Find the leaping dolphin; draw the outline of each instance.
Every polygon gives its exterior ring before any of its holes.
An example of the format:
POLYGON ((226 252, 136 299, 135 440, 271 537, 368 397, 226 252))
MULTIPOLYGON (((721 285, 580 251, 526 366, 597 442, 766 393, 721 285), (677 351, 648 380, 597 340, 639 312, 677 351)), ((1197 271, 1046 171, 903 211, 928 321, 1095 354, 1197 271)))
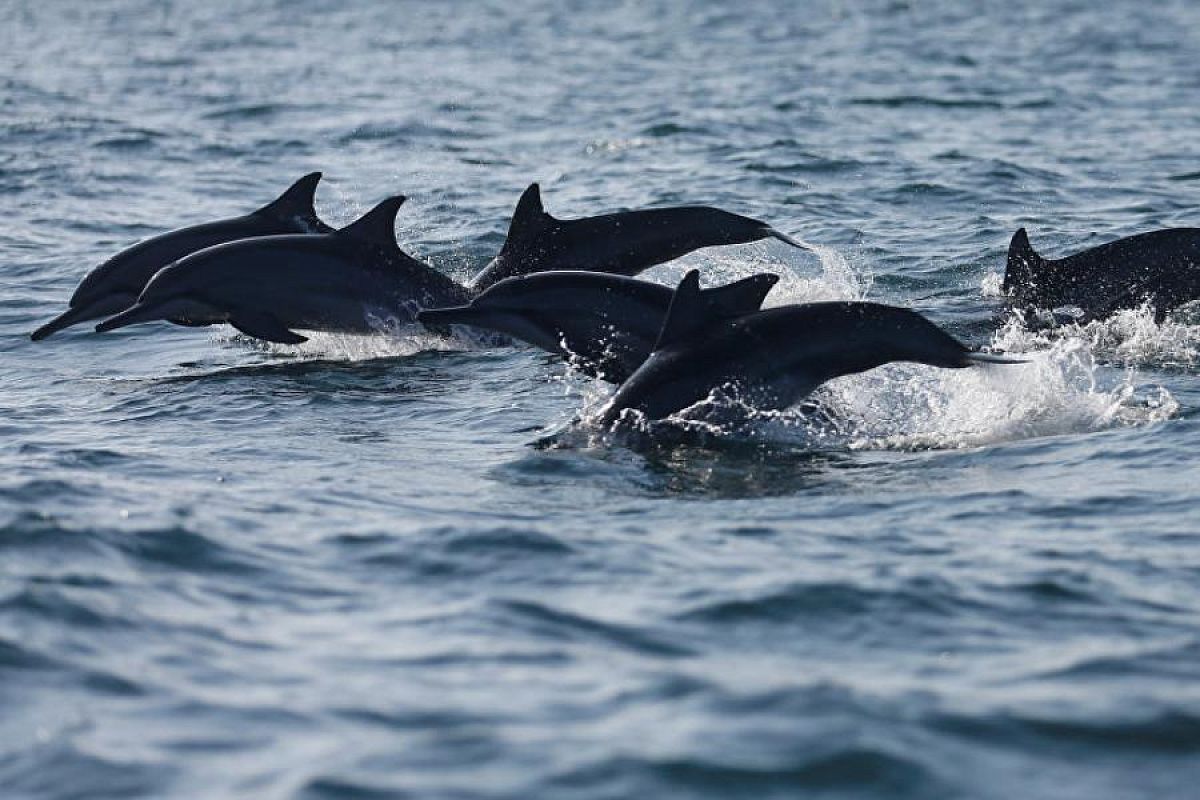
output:
POLYGON ((1061 308, 1072 305, 1083 310, 1085 320, 1100 319, 1118 310, 1136 308, 1146 302, 1152 304, 1157 322, 1161 322, 1168 311, 1200 298, 1200 228, 1165 229, 1124 238, 1059 259, 1042 258, 1032 247, 1025 229, 1021 228, 1011 238, 1002 290, 1014 304, 1024 310, 1061 308))
POLYGON ((629 211, 576 219, 557 219, 544 210, 538 183, 533 183, 523 193, 514 211, 506 241, 497 257, 471 281, 470 288, 479 292, 505 278, 550 270, 579 270, 633 276, 653 266, 667 262, 704 247, 747 243, 773 237, 795 247, 809 249, 806 245, 778 231, 766 223, 711 207, 689 206, 629 211))
POLYGON ((31 334, 34 342, 43 339, 58 331, 84 321, 105 317, 131 307, 150 279, 162 268, 190 254, 211 246, 247 238, 285 234, 330 233, 333 229, 317 218, 314 208, 314 192, 323 173, 313 172, 301 178, 275 200, 262 208, 249 214, 178 229, 143 241, 117 254, 85 276, 70 299, 69 309, 31 334))
POLYGON ((230 324, 247 335, 276 343, 297 344, 307 340, 292 329, 362 333, 374 332, 376 319, 389 318, 411 323, 419 308, 467 302, 470 293, 450 278, 405 254, 398 246, 394 232, 395 216, 405 197, 391 197, 345 228, 325 234, 268 236, 222 244, 199 251, 156 273, 133 307, 95 326, 101 332, 152 320, 177 320, 192 325, 230 324))
MULTIPOLYGON (((503 279, 473 299, 469 305, 420 311, 418 321, 432 325, 464 324, 507 334, 548 351, 568 358, 583 373, 619 384, 625 381, 652 352, 674 292, 667 286, 622 276, 582 271, 554 271, 503 279)), ((763 273, 720 287, 700 290, 700 299, 715 320, 741 316, 757 311, 770 290, 780 280, 778 275, 763 273)))
POLYGON ((1013 362, 972 352, 967 347, 913 310, 866 302, 825 302, 775 307, 730 320, 715 319, 702 299, 697 272, 693 270, 678 284, 653 354, 617 391, 600 412, 600 422, 608 427, 634 410, 650 420, 658 420, 707 400, 715 389, 730 388, 759 409, 783 409, 795 404, 825 381, 841 376, 865 371, 893 361, 911 361, 944 368, 965 368, 977 362, 1013 362))
MULTIPOLYGON (((356 286, 354 306, 373 305, 401 324, 415 320, 418 307, 437 308, 465 303, 471 296, 502 277, 574 268, 603 273, 635 272, 709 244, 750 241, 773 236, 800 247, 804 246, 758 221, 703 206, 644 210, 569 221, 557 221, 542 211, 537 184, 532 185, 519 202, 508 241, 495 262, 468 288, 397 250, 389 218, 381 259, 403 264, 403 271, 414 283, 407 293, 395 280, 400 273, 388 269, 389 285, 374 287, 384 293, 373 299, 366 292, 369 282, 356 286)), ((322 286, 335 293, 326 298, 318 294, 303 300, 303 312, 293 316, 319 326, 311 329, 355 333, 369 332, 358 313, 340 307, 333 285, 355 283, 354 273, 304 282, 278 265, 294 258, 300 247, 293 237, 268 236, 221 245, 194 253, 171 266, 173 285, 188 285, 182 273, 196 269, 208 295, 223 295, 228 302, 210 314, 192 305, 186 313, 154 316, 145 307, 96 327, 102 331, 150 319, 167 319, 178 324, 205 325, 228 320, 249 336, 256 330, 276 335, 259 337, 280 343, 300 335, 270 327, 239 325, 227 309, 237 306, 237 319, 246 320, 254 309, 249 303, 254 296, 258 311, 269 315, 277 305, 297 311, 302 304, 298 294, 305 286, 322 286), (277 302, 266 291, 246 292, 246 284, 269 281, 259 264, 272 264, 279 277, 274 286, 282 293, 277 302)), ((309 249, 327 247, 328 239, 309 244, 309 249)), ((356 263, 361 270, 367 266, 360 252, 356 263)), ((625 369, 612 374, 628 374, 633 368, 627 360, 625 369)))

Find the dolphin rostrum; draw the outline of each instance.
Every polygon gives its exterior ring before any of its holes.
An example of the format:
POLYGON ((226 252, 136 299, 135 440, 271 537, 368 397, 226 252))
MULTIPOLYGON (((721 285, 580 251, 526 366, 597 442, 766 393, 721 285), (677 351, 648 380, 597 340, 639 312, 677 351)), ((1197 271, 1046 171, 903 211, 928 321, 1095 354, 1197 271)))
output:
POLYGON ((776 230, 766 223, 711 207, 695 206, 636 210, 576 219, 557 219, 544 210, 538 184, 534 182, 521 196, 514 212, 506 241, 497 257, 472 280, 471 288, 478 292, 507 277, 551 270, 579 270, 633 276, 653 266, 675 259, 700 248, 754 242, 771 236, 798 248, 809 249, 806 245, 776 230))
POLYGON ((965 368, 976 362, 1013 362, 975 353, 916 312, 907 309, 867 302, 823 302, 775 307, 730 320, 714 319, 701 297, 697 272, 693 270, 682 279, 674 295, 652 356, 620 387, 601 411, 600 420, 606 426, 625 418, 628 412, 639 412, 645 419, 656 420, 703 402, 717 389, 732 389, 744 400, 761 409, 784 409, 798 402, 824 382, 836 377, 861 372, 895 361, 910 361, 946 368, 965 368))
POLYGON ((1071 306, 1082 309, 1085 321, 1103 318, 1118 310, 1136 308, 1148 301, 1153 307, 1157 321, 1161 322, 1168 311, 1200 298, 1200 228, 1165 229, 1124 238, 1059 259, 1044 259, 1032 247, 1025 229, 1021 228, 1011 238, 1002 290, 1015 305, 1025 310, 1040 309, 1050 310, 1071 306))
POLYGON ((322 173, 314 172, 301 178, 273 202, 249 214, 178 229, 143 241, 117 254, 85 276, 70 299, 68 310, 33 332, 30 337, 36 342, 58 331, 84 321, 105 317, 130 307, 157 271, 190 254, 211 246, 247 238, 284 234, 327 233, 333 230, 317 217, 313 205, 315 189, 322 173))
POLYGON ((199 326, 227 322, 244 334, 276 343, 297 344, 307 340, 292 329, 362 333, 375 332, 377 321, 390 318, 402 322, 412 322, 419 308, 466 302, 470 294, 452 279, 402 252, 395 239, 394 222, 404 197, 391 197, 345 228, 325 234, 268 236, 232 242, 201 250, 160 271, 151 279, 133 307, 95 326, 101 332, 151 320, 171 320, 199 326))
MULTIPOLYGON (((497 282, 465 306, 420 311, 417 319, 429 325, 465 324, 504 333, 556 354, 566 357, 583 373, 619 384, 625 381, 651 353, 674 293, 669 287, 624 276, 582 271, 556 271, 509 278, 497 282)), ((700 290, 700 298, 715 320, 741 316, 757 311, 780 276, 763 273, 720 287, 700 290)))

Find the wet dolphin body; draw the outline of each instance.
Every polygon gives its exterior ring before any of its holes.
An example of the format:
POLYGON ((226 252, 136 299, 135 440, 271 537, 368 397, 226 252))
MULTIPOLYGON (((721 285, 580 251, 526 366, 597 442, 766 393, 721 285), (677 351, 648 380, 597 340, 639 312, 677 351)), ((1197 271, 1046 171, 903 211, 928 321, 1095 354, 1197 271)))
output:
POLYGON ((910 361, 946 368, 965 368, 978 361, 1005 361, 975 353, 917 313, 907 309, 866 302, 825 302, 775 307, 730 320, 714 320, 701 301, 697 272, 691 271, 681 282, 675 292, 655 350, 647 361, 622 385, 601 411, 600 423, 609 426, 634 410, 650 420, 660 419, 706 400, 715 389, 728 388, 759 409, 782 409, 795 404, 825 381, 841 376, 865 371, 893 361, 910 361))
POLYGON ((152 320, 180 320, 196 326, 227 322, 249 336, 277 343, 298 344, 307 339, 292 329, 357 333, 375 332, 374 322, 385 317, 411 323, 419 308, 467 302, 470 293, 453 280, 402 252, 394 236, 395 217, 404 197, 394 197, 384 201, 354 223, 332 233, 260 237, 210 247, 186 257, 153 276, 133 307, 95 326, 101 332, 152 320))
POLYGON ((1010 244, 1002 289, 1014 305, 1024 310, 1057 308, 1074 306, 1083 310, 1085 320, 1100 319, 1118 310, 1136 308, 1147 302, 1151 304, 1158 322, 1172 309, 1200 298, 1200 228, 1165 229, 1124 238, 1060 259, 1044 259, 1032 247, 1024 227, 1015 233, 1010 244))
POLYGON ((69 301, 69 309, 31 334, 31 338, 36 341, 80 322, 109 316, 132 306, 150 279, 162 268, 190 254, 211 246, 247 238, 283 234, 327 233, 333 230, 317 217, 313 205, 315 189, 321 177, 321 172, 314 172, 301 178, 272 203, 247 215, 181 228, 141 242, 117 254, 85 276, 69 301))
MULTIPOLYGON (((619 384, 626 380, 652 352, 674 292, 667 286, 622 276, 582 271, 557 271, 510 278, 497 282, 465 306, 421 311, 417 319, 431 325, 464 324, 504 333, 556 354, 569 358, 581 372, 619 384)), ((777 275, 761 273, 725 286, 700 290, 700 299, 715 319, 743 316, 759 309, 768 292, 780 280, 777 275)))
POLYGON ((505 278, 549 270, 579 270, 633 276, 651 267, 677 258, 703 247, 748 243, 772 237, 802 249, 806 246, 760 221, 710 207, 694 206, 637 210, 569 220, 557 219, 544 210, 538 184, 533 183, 522 195, 513 214, 507 239, 497 257, 471 281, 470 287, 479 292, 505 278))

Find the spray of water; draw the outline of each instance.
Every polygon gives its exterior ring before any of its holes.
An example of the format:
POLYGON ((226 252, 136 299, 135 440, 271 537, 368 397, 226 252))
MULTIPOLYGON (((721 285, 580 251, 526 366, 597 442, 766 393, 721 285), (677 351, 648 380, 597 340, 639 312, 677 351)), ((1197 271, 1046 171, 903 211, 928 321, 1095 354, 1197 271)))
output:
MULTIPOLYGON (((907 449, 972 447, 1020 439, 1160 421, 1176 414, 1180 406, 1165 388, 1141 383, 1137 368, 1200 364, 1200 327, 1181 320, 1158 325, 1146 308, 1119 313, 1107 320, 1033 331, 1014 315, 992 336, 991 348, 1025 358, 1026 364, 981 366, 960 370, 941 370, 920 365, 896 364, 829 382, 813 395, 811 403, 781 412, 760 412, 721 388, 701 406, 681 413, 671 423, 705 435, 760 439, 808 447, 847 449, 907 449)), ((768 250, 708 251, 653 270, 648 277, 670 284, 694 266, 702 266, 707 285, 726 283, 763 270, 779 273, 782 279, 767 299, 766 306, 819 301, 867 299, 873 278, 863 259, 818 244, 810 246, 821 267, 806 275, 771 258, 768 250)), ((266 346, 272 352, 303 359, 361 360, 412 355, 426 350, 459 350, 498 346, 494 336, 456 327, 448 337, 382 317, 373 321, 379 333, 367 336, 315 333, 300 347, 266 346)), ((594 419, 612 391, 608 384, 588 379, 567 368, 561 385, 583 421, 594 419)), ((984 294, 997 294, 1000 276, 985 277, 984 294)), ((586 440, 597 432, 584 422, 586 440)))
MULTIPOLYGON (((978 366, 960 370, 943 370, 915 364, 895 364, 828 382, 811 397, 811 403, 780 412, 756 411, 720 388, 703 404, 681 412, 667 423, 685 429, 818 448, 873 449, 967 448, 1035 437, 1096 430, 1114 426, 1147 424, 1167 419, 1178 412, 1179 404, 1164 387, 1142 384, 1136 368, 1139 364, 1195 363, 1200 329, 1180 323, 1154 324, 1152 311, 1145 309, 1120 314, 1105 322, 1034 334, 1014 318, 995 333, 989 347, 1025 359, 1026 364, 978 366), (713 406, 726 408, 725 418, 740 420, 735 424, 713 423, 713 406)), ((871 286, 870 275, 832 248, 813 248, 821 262, 821 273, 809 279, 790 273, 768 300, 768 305, 835 299, 866 299, 871 286)), ((583 389, 583 419, 594 419, 608 393, 583 389)), ((726 270, 725 278, 762 268, 742 265, 739 271, 726 270)))

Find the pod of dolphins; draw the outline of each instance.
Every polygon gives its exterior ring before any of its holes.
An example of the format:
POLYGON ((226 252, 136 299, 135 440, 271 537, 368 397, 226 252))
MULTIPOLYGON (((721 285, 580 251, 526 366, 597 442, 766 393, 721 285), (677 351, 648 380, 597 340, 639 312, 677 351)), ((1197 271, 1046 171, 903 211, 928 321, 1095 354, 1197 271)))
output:
MULTIPOLYGON (((776 239, 800 249, 809 247, 760 221, 703 205, 639 210, 561 220, 545 212, 537 183, 520 196, 501 252, 465 286, 401 250, 394 236, 395 219, 405 197, 390 197, 347 226, 334 230, 315 214, 314 197, 321 172, 303 176, 274 201, 249 214, 178 229, 131 246, 87 274, 70 299, 67 310, 30 334, 35 342, 76 324, 98 319, 101 332, 158 319, 189 327, 228 323, 247 336, 288 345, 307 341, 297 330, 349 333, 373 333, 379 320, 421 324, 442 334, 454 324, 499 333, 569 359, 578 370, 619 387, 599 414, 601 424, 662 419, 688 408, 703 410, 717 390, 730 389, 756 409, 782 409, 796 404, 827 380, 902 360, 957 370, 979 363, 1020 363, 973 351, 913 310, 868 302, 824 302, 760 308, 779 276, 765 272, 720 287, 701 288, 698 270, 689 271, 675 289, 635 278, 640 272, 701 248, 776 239)), ((1169 310, 1200 298, 1200 229, 1166 229, 1126 238, 1054 261, 1036 254, 1023 228, 1012 237, 1002 289, 1013 307, 1026 313, 1074 306, 1086 321, 1149 303, 1160 322, 1169 310)))

